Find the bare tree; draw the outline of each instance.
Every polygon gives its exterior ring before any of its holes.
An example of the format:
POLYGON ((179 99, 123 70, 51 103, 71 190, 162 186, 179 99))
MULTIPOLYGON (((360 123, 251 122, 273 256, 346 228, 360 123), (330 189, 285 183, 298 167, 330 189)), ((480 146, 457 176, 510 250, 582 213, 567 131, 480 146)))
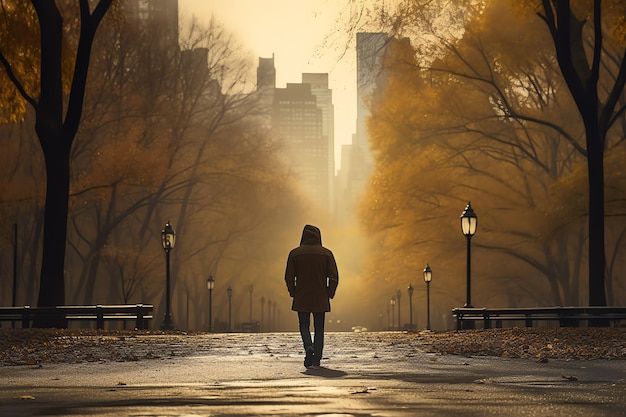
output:
MULTIPOLYGON (((96 32, 104 16, 111 6, 113 0, 101 0, 94 4, 88 0, 80 0, 80 32, 77 36, 76 54, 69 96, 66 101, 63 86, 63 60, 64 32, 65 28, 63 14, 55 2, 43 0, 32 0, 31 3, 37 15, 38 27, 31 29, 40 31, 40 45, 24 45, 27 50, 40 49, 39 72, 40 76, 38 92, 29 92, 23 85, 18 63, 9 61, 0 50, 0 61, 4 70, 20 94, 35 110, 36 118, 35 127, 45 161, 47 181, 44 215, 43 250, 38 305, 43 306, 63 305, 65 301, 65 284, 64 273, 70 174, 70 152, 80 122, 92 46, 96 32)), ((7 13, 10 8, 8 2, 2 2, 3 12, 7 13)), ((43 325, 52 325, 55 323, 39 323, 43 325)), ((18 44, 21 39, 12 39, 18 44)))
POLYGON ((623 1, 612 5, 613 9, 609 11, 600 0, 594 0, 592 8, 577 13, 568 0, 542 0, 539 16, 547 25, 554 45, 559 66, 562 74, 576 104, 585 128, 586 148, 584 152, 587 159, 589 193, 589 305, 606 305, 605 204, 604 159, 608 132, 624 114, 626 107, 618 105, 623 98, 626 81, 626 47, 614 45, 618 52, 614 57, 618 63, 618 70, 611 85, 605 85, 607 92, 599 92, 605 60, 611 59, 605 52, 605 48, 610 47, 610 38, 605 31, 610 12, 619 13, 625 11, 623 1))

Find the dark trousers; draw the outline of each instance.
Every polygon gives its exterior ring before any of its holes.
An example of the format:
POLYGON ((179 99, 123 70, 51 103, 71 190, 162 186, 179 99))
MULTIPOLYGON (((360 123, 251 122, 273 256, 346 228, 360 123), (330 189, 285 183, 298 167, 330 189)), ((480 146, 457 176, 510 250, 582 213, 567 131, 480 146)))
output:
POLYGON ((299 328, 305 351, 308 346, 314 346, 314 361, 317 365, 322 357, 324 341, 325 312, 316 313, 302 312, 298 312, 299 328), (313 313, 314 325, 314 341, 312 341, 310 329, 310 317, 313 313))

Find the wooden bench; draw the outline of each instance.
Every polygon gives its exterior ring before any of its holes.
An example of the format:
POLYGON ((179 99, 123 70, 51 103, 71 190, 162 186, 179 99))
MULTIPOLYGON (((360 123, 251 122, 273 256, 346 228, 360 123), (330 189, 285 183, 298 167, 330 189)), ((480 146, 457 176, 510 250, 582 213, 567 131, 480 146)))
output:
POLYGON ((0 307, 0 321, 4 321, 21 322, 21 328, 27 328, 31 327, 31 323, 38 320, 59 320, 63 323, 63 327, 67 328, 70 321, 95 321, 97 329, 104 329, 105 321, 126 321, 131 320, 135 321, 135 329, 141 330, 149 327, 148 323, 153 317, 153 305, 135 304, 137 305, 104 305, 82 306, 34 307, 27 306, 19 307, 0 307))
POLYGON ((494 321, 496 328, 502 328, 502 321, 514 321, 523 322, 526 327, 533 327, 534 322, 540 321, 544 322, 549 321, 558 322, 560 327, 577 327, 584 321, 591 322, 599 320, 607 321, 613 326, 617 326, 621 320, 626 320, 626 307, 586 306, 588 307, 550 307, 528 308, 453 308, 452 313, 456 320, 457 331, 468 327, 467 323, 472 328, 476 321, 483 321, 483 328, 489 329, 494 321))

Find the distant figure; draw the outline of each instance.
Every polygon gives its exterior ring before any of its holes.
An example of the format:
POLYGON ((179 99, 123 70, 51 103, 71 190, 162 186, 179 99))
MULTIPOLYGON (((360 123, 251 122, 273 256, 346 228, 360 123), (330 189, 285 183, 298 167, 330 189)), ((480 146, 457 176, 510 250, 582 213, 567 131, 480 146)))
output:
POLYGON ((319 367, 323 352, 324 336, 325 313, 330 311, 330 300, 334 297, 339 281, 337 265, 332 252, 328 249, 322 246, 320 229, 311 225, 306 225, 303 230, 300 246, 291 250, 288 257, 285 274, 285 281, 290 295, 293 299, 292 310, 298 312, 299 326, 305 352, 304 366, 308 368, 314 366, 319 367), (310 329, 310 321, 311 313, 313 314, 314 324, 314 342, 312 341, 310 329))

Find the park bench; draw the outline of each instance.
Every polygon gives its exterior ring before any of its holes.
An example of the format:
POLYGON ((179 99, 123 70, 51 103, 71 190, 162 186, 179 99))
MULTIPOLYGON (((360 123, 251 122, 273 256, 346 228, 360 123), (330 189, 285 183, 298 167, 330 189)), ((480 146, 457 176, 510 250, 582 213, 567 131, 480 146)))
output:
POLYGON ((496 328, 501 328, 503 321, 512 322, 523 322, 525 327, 532 327, 537 322, 558 322, 559 327, 575 327, 580 326, 582 322, 592 322, 596 320, 608 321, 610 325, 615 326, 619 325, 620 320, 626 320, 626 307, 585 306, 587 307, 549 307, 527 308, 453 308, 452 313, 456 320, 457 330, 468 328, 467 323, 472 324, 468 327, 473 328, 476 321, 483 321, 483 329, 489 329, 494 322, 496 328))
POLYGON ((135 322, 135 329, 147 329, 149 320, 153 318, 153 305, 136 304, 134 305, 104 305, 82 306, 34 307, 29 306, 17 307, 0 307, 0 321, 20 322, 22 328, 30 328, 33 321, 59 320, 64 324, 62 327, 68 327, 70 321, 79 321, 84 322, 89 321, 96 322, 96 329, 104 329, 105 321, 127 321, 131 320, 135 322))

